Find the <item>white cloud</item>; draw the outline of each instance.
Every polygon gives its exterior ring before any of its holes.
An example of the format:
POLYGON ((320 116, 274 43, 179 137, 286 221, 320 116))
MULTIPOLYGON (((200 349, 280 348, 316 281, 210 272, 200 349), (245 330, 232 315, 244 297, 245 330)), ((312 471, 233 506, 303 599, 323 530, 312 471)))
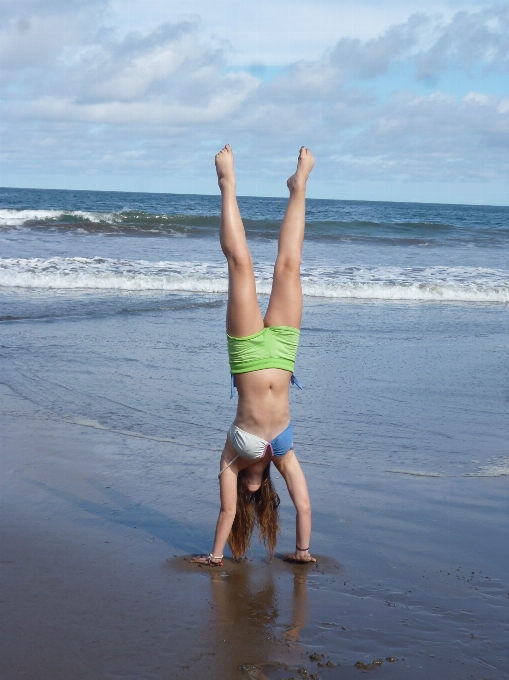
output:
POLYGON ((125 0, 112 0, 112 14, 115 23, 127 32, 134 30, 148 30, 163 22, 176 22, 180 12, 202 17, 204 35, 208 38, 219 38, 230 46, 230 63, 237 65, 272 64, 285 65, 302 59, 313 60, 321 53, 332 48, 342 38, 366 40, 376 38, 391 26, 404 23, 409 15, 425 10, 430 16, 442 13, 446 22, 457 12, 463 10, 474 11, 490 4, 489 0, 429 0, 423 5, 422 0, 307 0, 258 0, 254 2, 240 2, 236 0, 187 0, 185 6, 159 0, 129 0, 127 12, 125 0))
POLYGON ((470 93, 460 96, 435 88, 435 92, 420 93, 419 79, 432 79, 451 66, 463 72, 506 72, 509 62, 509 3, 499 4, 472 12, 459 12, 449 19, 418 12, 370 38, 340 37, 330 48, 310 59, 290 59, 274 82, 264 82, 243 70, 231 71, 232 53, 226 41, 207 37, 203 21, 190 17, 122 34, 107 25, 111 3, 52 0, 4 2, 6 10, 2 25, 4 69, 2 73, 4 110, 2 132, 3 166, 20 172, 60 174, 63 168, 80 176, 88 173, 151 176, 164 172, 188 179, 191 191, 208 171, 213 148, 227 140, 235 143, 241 155, 264 158, 266 171, 243 175, 251 193, 270 183, 273 174, 303 142, 315 148, 320 160, 324 187, 339 180, 360 181, 365 179, 424 182, 434 177, 437 181, 482 183, 498 181, 508 172, 509 112, 507 96, 483 92, 482 79, 473 81, 470 93), (405 87, 395 86, 383 96, 374 87, 379 77, 392 73, 396 69, 406 69, 405 87))
POLYGON ((338 42, 331 55, 331 61, 340 69, 345 71, 351 76, 356 76, 362 78, 373 78, 387 71, 392 62, 412 53, 419 41, 420 33, 430 25, 430 18, 424 14, 415 14, 402 24, 392 26, 380 36, 364 42, 344 38, 338 42))
POLYGON ((391 174, 394 178, 407 180, 416 177, 424 177, 433 169, 433 178, 448 181, 484 181, 508 175, 509 167, 509 115, 499 112, 500 99, 495 97, 480 99, 468 96, 459 102, 454 98, 438 92, 428 97, 400 96, 397 100, 379 107, 378 114, 366 129, 353 137, 344 147, 355 158, 373 159, 372 168, 365 162, 362 172, 376 174, 385 171, 379 161, 380 157, 392 164, 391 174))
POLYGON ((494 98, 482 93, 472 91, 465 96, 464 99, 465 102, 475 102, 482 105, 488 105, 492 102, 494 98))
POLYGON ((189 126, 216 122, 232 115, 239 104, 245 100, 246 93, 250 88, 250 83, 243 78, 229 78, 236 81, 228 91, 211 96, 204 104, 186 105, 181 102, 172 103, 161 98, 145 101, 106 101, 95 103, 80 103, 64 98, 43 97, 35 101, 25 115, 34 118, 40 118, 64 121, 74 121, 126 125, 130 124, 153 125, 170 125, 189 126))
POLYGON ((47 67, 54 62, 56 58, 65 56, 65 49, 70 47, 73 51, 84 42, 88 42, 102 20, 107 4, 107 0, 15 0, 0 0, 0 68, 10 70, 47 67))
POLYGON ((509 73, 509 4, 504 3, 473 14, 464 11, 456 14, 448 24, 438 31, 438 35, 433 45, 427 50, 417 56, 418 78, 429 78, 457 64, 468 70, 478 67, 509 73))

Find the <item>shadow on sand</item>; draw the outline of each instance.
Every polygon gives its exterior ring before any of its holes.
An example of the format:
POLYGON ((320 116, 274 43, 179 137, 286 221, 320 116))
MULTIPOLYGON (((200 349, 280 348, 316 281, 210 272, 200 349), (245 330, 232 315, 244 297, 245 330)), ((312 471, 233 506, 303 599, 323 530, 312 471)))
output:
POLYGON ((189 523, 183 523, 157 510, 136 502, 124 494, 108 486, 104 487, 93 481, 88 482, 102 494, 105 500, 102 502, 94 501, 34 480, 26 480, 40 488, 42 488, 52 495, 68 503, 99 520, 132 529, 141 530, 151 537, 157 538, 172 547, 187 553, 195 552, 207 542, 208 534, 204 529, 196 527, 189 523))

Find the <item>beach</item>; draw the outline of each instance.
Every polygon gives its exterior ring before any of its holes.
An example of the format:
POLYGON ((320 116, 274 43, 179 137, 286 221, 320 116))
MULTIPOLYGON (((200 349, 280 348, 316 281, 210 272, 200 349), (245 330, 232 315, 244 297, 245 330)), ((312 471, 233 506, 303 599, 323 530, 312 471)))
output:
MULTIPOLYGON (((359 677, 356 664, 384 660, 375 670, 380 677, 500 678, 507 676, 507 478, 436 478, 401 475, 346 474, 326 484, 324 475, 309 477, 315 512, 314 553, 320 557, 317 567, 290 566, 277 557, 269 565, 258 546, 247 564, 211 570, 195 567, 184 560, 209 542, 215 512, 213 475, 203 468, 197 472, 185 458, 179 462, 165 460, 169 444, 151 444, 152 456, 139 471, 140 440, 55 421, 4 389, 3 394, 2 576, 3 592, 2 677, 73 678, 112 677, 153 678, 275 678, 304 677, 299 668, 326 678, 359 677)), ((292 510, 283 494, 284 531, 281 548, 291 549, 292 510)))
MULTIPOLYGON (((274 479, 281 498, 282 534, 271 564, 255 538, 248 562, 209 569, 189 564, 189 556, 209 552, 218 509, 217 477, 220 452, 237 403, 230 399, 224 328, 226 297, 224 264, 214 234, 217 217, 212 197, 169 197, 165 213, 152 194, 134 198, 86 192, 47 194, 4 198, 0 279, 2 434, 1 542, 2 618, 0 678, 74 678, 270 678, 431 678, 495 680, 509 676, 507 634, 509 629, 508 528, 509 455, 507 209, 431 208, 393 206, 311 204, 310 236, 304 255, 304 314, 296 372, 305 390, 290 390, 296 453, 306 473, 313 507, 312 553, 319 559, 316 566, 288 565, 281 557, 294 546, 294 511, 282 479, 274 479)), ((282 202, 245 199, 262 307, 275 251, 275 227, 282 202)))

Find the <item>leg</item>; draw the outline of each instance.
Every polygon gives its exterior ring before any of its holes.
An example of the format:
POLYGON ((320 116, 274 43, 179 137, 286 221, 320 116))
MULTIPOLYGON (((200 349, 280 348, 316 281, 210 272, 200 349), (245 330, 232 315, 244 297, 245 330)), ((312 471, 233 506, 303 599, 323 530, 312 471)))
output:
POLYGON ((227 333, 235 337, 244 337, 261 331, 264 327, 256 293, 256 289, 252 262, 236 198, 235 178, 233 158, 233 153, 227 144, 215 157, 216 170, 222 197, 222 205, 220 223, 220 243, 228 264, 229 281, 228 300, 226 322, 227 333))
POLYGON ((290 193, 289 201, 279 235, 278 254, 274 269, 272 290, 264 322, 266 326, 284 325, 296 328, 300 328, 302 312, 302 291, 300 277, 300 267, 305 225, 305 201, 306 181, 313 167, 314 159, 310 151, 303 146, 300 151, 296 173, 290 177, 287 183, 290 193))

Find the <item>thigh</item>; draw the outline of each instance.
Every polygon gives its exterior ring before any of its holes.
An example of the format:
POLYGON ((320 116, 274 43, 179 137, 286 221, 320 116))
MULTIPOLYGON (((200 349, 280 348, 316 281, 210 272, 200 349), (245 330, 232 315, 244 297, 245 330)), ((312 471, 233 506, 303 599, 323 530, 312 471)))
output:
POLYGON ((300 277, 293 269, 280 265, 276 262, 270 299, 264 321, 265 326, 287 326, 299 329, 301 324, 302 312, 302 289, 300 277))
POLYGON ((228 300, 226 318, 226 329, 228 334, 234 337, 243 337, 255 334, 264 329, 264 324, 258 301, 253 270, 248 268, 241 268, 229 267, 229 279, 228 300))

